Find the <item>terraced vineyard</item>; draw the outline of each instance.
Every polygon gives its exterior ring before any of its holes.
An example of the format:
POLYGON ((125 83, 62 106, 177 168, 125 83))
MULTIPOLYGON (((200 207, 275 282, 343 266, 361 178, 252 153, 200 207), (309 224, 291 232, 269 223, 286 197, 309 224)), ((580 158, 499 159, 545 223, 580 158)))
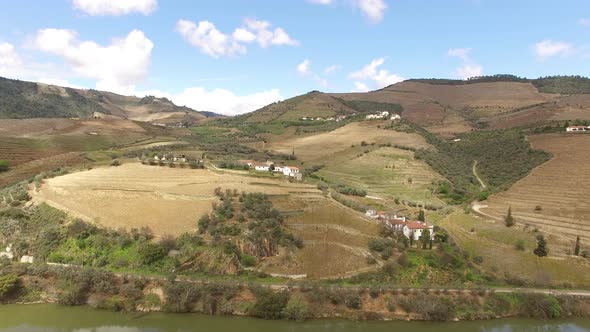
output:
POLYGON ((493 196, 485 203, 489 206, 480 210, 500 220, 504 217, 510 205, 517 223, 530 225, 540 229, 545 232, 573 241, 578 235, 585 239, 590 239, 590 201, 587 197, 590 193, 590 164, 587 159, 590 154, 590 135, 582 134, 555 134, 532 136, 528 138, 534 148, 544 150, 553 154, 553 159, 533 170, 530 175, 516 183, 507 191, 493 196))
POLYGON ((422 161, 414 160, 412 151, 403 150, 390 147, 379 148, 368 153, 364 153, 363 147, 356 149, 351 149, 345 152, 334 155, 317 174, 332 183, 339 183, 366 190, 372 195, 393 200, 395 198, 427 203, 440 203, 432 193, 432 182, 442 178, 434 170, 422 161))

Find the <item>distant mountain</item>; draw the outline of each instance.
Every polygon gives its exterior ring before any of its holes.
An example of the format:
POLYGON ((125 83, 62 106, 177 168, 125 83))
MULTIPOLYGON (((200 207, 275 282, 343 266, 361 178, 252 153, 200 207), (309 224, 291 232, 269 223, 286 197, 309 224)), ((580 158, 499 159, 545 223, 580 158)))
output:
POLYGON ((210 113, 205 114, 186 107, 177 106, 167 98, 157 98, 153 96, 148 96, 141 98, 133 96, 124 96, 104 91, 77 89, 24 81, 0 78, 0 118, 20 119, 27 118, 92 118, 93 116, 126 118, 139 121, 167 123, 182 122, 196 123, 210 117, 210 113))
POLYGON ((305 117, 319 117, 324 118, 348 114, 368 113, 385 110, 401 113, 402 117, 424 127, 434 133, 444 136, 451 136, 461 133, 485 129, 498 129, 524 126, 551 121, 576 120, 590 120, 590 79, 578 76, 557 76, 534 79, 528 79, 510 75, 496 75, 463 80, 431 79, 412 79, 392 85, 379 90, 362 93, 323 93, 315 91, 280 102, 271 104, 253 112, 242 115, 235 119, 245 123, 266 123, 295 121, 305 117))

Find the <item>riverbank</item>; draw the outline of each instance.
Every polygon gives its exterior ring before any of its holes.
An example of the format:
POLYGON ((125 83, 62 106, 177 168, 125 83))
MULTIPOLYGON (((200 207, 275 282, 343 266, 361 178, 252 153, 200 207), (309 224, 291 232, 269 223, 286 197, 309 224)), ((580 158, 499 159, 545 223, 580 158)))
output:
POLYGON ((495 319, 509 317, 528 317, 542 319, 556 319, 568 317, 590 317, 590 293, 583 291, 528 289, 499 289, 495 290, 475 289, 468 290, 441 289, 382 288, 347 287, 305 282, 286 284, 245 284, 233 282, 208 282, 171 278, 166 279, 119 275, 99 270, 35 265, 25 266, 19 265, 12 278, 3 279, 3 288, 9 290, 0 296, 5 303, 20 303, 42 302, 55 303, 66 306, 81 306, 112 311, 137 312, 197 313, 211 315, 251 316, 265 319, 301 321, 318 318, 344 318, 352 320, 398 320, 463 321, 495 319))
POLYGON ((556 320, 551 322, 528 319, 504 319, 485 321, 451 322, 444 323, 395 321, 391 322, 358 322, 335 319, 311 320, 304 322, 271 321, 242 317, 217 317, 195 314, 180 315, 176 314, 153 313, 145 314, 129 313, 123 314, 80 307, 72 308, 53 305, 31 305, 26 307, 17 305, 1 305, 0 310, 0 331, 21 332, 39 330, 50 332, 70 332, 82 330, 124 332, 129 331, 144 332, 193 331, 197 325, 199 330, 206 331, 278 332, 289 332, 295 329, 312 332, 333 331, 351 332, 356 331, 378 332, 393 331, 423 332, 486 331, 551 331, 574 332, 590 330, 590 321, 581 319, 556 320))

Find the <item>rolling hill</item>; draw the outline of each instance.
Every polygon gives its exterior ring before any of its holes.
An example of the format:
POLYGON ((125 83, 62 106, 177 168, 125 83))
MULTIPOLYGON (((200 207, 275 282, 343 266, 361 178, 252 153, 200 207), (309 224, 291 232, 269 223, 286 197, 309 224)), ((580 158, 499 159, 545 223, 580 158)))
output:
POLYGON ((298 121, 304 117, 317 117, 326 118, 341 115, 348 116, 384 110, 402 113, 403 117, 433 133, 446 137, 452 137, 458 134, 484 129, 504 129, 531 125, 551 121, 580 120, 590 120, 590 79, 576 76, 561 76, 541 78, 532 80, 509 75, 496 75, 467 80, 415 79, 402 82, 374 91, 363 93, 324 93, 315 91, 266 106, 256 111, 236 117, 234 123, 249 123, 254 124, 298 121))
POLYGON ((192 123, 198 123, 210 117, 217 117, 220 115, 210 112, 198 112, 187 107, 178 106, 166 98, 157 98, 153 96, 148 96, 141 98, 133 96, 124 96, 109 92, 93 90, 76 89, 38 83, 0 78, 0 119, 55 118, 91 118, 95 116, 103 118, 120 118, 146 122, 171 123, 185 122, 192 123))

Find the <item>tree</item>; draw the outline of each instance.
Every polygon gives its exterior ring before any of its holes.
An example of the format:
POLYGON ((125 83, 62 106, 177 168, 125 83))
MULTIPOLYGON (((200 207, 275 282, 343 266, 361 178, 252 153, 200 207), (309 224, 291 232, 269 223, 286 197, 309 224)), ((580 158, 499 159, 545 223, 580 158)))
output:
POLYGON ((0 276, 0 300, 1 300, 6 297, 14 291, 15 291, 18 285, 18 277, 12 274, 6 274, 8 275, 4 275, 0 276))
POLYGON ((515 225, 514 219, 512 215, 511 208, 510 206, 507 213, 507 214, 504 220, 506 227, 511 227, 515 225))
POLYGON ((7 171, 9 169, 9 165, 8 161, 4 160, 0 160, 0 172, 7 171))
POLYGON ((422 249, 427 249, 428 245, 431 241, 431 233, 429 229, 425 229, 422 233, 420 237, 420 240, 422 244, 422 249))
POLYGON ((579 256, 580 252, 580 236, 577 236, 576 241, 574 252, 574 255, 579 256))
POLYGON ((420 210, 418 217, 418 220, 422 222, 426 221, 425 220, 425 215, 424 210, 420 210))
POLYGON ((549 251, 546 240, 545 240, 543 235, 538 235, 537 238, 537 248, 534 249, 534 254, 540 257, 544 257, 548 255, 549 251))

